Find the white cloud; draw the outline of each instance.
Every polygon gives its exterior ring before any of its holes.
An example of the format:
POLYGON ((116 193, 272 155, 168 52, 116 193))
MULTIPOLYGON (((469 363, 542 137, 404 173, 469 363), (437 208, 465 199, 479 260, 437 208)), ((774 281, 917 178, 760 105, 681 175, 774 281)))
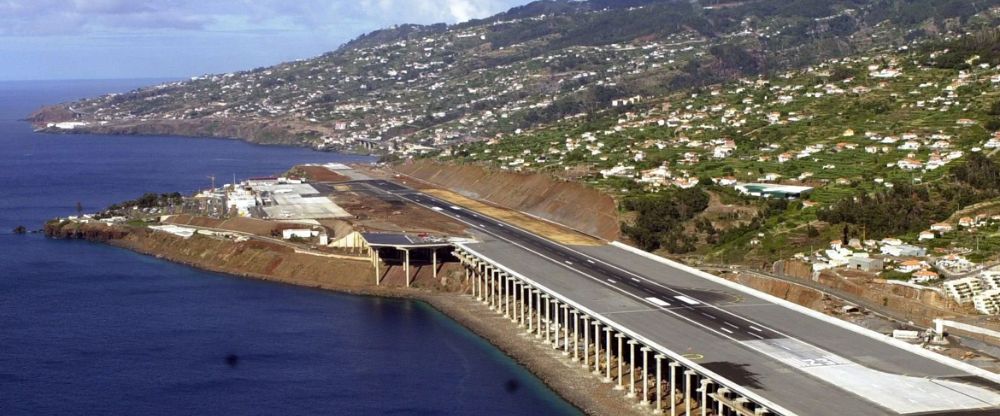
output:
POLYGON ((220 29, 227 30, 255 30, 257 25, 271 28, 278 26, 298 30, 341 30, 346 28, 368 30, 404 23, 455 23, 489 16, 530 0, 233 0, 0 0, 0 35, 15 35, 77 34, 93 32, 220 29), (234 22, 245 22, 244 27, 232 27, 234 22))

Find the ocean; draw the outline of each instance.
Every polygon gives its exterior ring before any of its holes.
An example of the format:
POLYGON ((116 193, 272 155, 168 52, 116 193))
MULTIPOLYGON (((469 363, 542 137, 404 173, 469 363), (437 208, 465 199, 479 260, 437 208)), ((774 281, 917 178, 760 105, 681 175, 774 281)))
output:
POLYGON ((239 415, 284 415, 396 414, 559 415, 580 414, 532 375, 494 347, 422 302, 354 296, 214 274, 96 243, 49 240, 39 234, 15 235, 10 230, 19 225, 38 230, 48 218, 75 214, 77 202, 88 212, 149 192, 190 192, 209 186, 211 175, 219 181, 280 173, 298 162, 366 162, 371 158, 284 147, 257 146, 234 140, 160 137, 37 134, 21 119, 39 106, 105 93, 126 91, 156 80, 108 81, 0 82, 0 415, 134 414, 139 415, 212 414, 239 415))

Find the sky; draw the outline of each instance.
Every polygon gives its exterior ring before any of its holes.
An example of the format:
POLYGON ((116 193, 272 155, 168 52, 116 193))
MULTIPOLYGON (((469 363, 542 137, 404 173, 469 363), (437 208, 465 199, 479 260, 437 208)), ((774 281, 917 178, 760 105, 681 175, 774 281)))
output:
POLYGON ((489 16, 529 1, 519 0, 0 0, 0 80, 107 79, 142 78, 183 78, 210 73, 220 73, 271 65, 281 62, 320 55, 364 33, 402 23, 453 23, 489 16))

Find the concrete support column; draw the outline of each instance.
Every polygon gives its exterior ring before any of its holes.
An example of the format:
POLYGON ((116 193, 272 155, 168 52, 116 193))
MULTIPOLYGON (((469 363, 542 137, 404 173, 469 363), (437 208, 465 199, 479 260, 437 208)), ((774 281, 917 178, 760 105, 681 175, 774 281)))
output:
POLYGON ((518 298, 520 293, 519 288, 519 283, 514 276, 509 276, 510 282, 509 302, 511 303, 510 308, 510 319, 512 323, 518 323, 518 298))
POLYGON ((633 340, 629 339, 627 342, 629 346, 630 354, 629 360, 630 362, 630 369, 629 373, 630 377, 629 386, 629 392, 626 396, 630 398, 634 398, 636 394, 635 389, 635 346, 637 343, 633 340))
POLYGON ((534 299, 534 290, 529 288, 528 293, 527 299, 528 305, 528 329, 527 331, 530 335, 534 330, 534 323, 533 325, 534 320, 531 314, 535 312, 534 299))
POLYGON ((600 376, 600 349, 601 333, 600 328, 601 324, 596 321, 593 323, 594 327, 594 340, 595 354, 593 374, 600 376))
POLYGON ((499 304, 498 297, 499 292, 498 275, 497 270, 491 267, 490 272, 490 276, 491 280, 490 287, 491 294, 490 295, 490 309, 496 310, 499 304))
POLYGON ((607 383, 612 381, 611 374, 611 347, 612 329, 606 326, 605 329, 606 346, 605 351, 605 376, 603 380, 606 384, 607 383))
POLYGON ((563 312, 563 319, 562 323, 563 335, 563 355, 568 357, 569 353, 569 307, 566 305, 561 305, 563 312))
POLYGON ((479 301, 482 301, 483 292, 482 287, 482 283, 481 276, 476 269, 473 269, 473 276, 476 299, 479 301))
POLYGON ((408 249, 404 249, 405 260, 404 265, 404 269, 406 276, 406 287, 411 287, 410 264, 410 253, 408 249))
POLYGON ((510 315, 511 316, 510 321, 516 324, 520 328, 523 315, 524 305, 521 304, 522 297, 521 294, 523 291, 521 288, 521 283, 518 279, 513 281, 514 296, 510 300, 514 302, 514 306, 510 306, 513 310, 510 315))
POLYGON ((643 354, 643 394, 640 403, 644 405, 648 403, 648 389, 649 385, 648 381, 649 371, 649 355, 650 349, 646 347, 641 347, 641 351, 643 354))
POLYGON ((681 365, 676 362, 672 362, 669 364, 670 368, 670 375, 671 379, 669 388, 671 392, 671 415, 676 415, 676 405, 675 394, 676 388, 675 384, 677 379, 676 374, 677 368, 681 365))
POLYGON ((716 391, 717 403, 717 410, 716 414, 720 416, 724 415, 725 409, 729 407, 724 404, 724 402, 727 397, 726 396, 729 391, 727 387, 721 387, 716 391))
POLYGON ((654 411, 655 414, 663 413, 662 412, 662 359, 666 357, 659 354, 654 356, 656 363, 656 388, 656 403, 654 411))
POLYGON ((574 362, 579 361, 579 348, 578 350, 579 343, 579 320, 578 311, 574 310, 572 311, 573 319, 573 358, 574 362))
POLYGON ((520 299, 518 303, 520 310, 520 316, 518 326, 523 328, 525 324, 525 311, 527 299, 525 295, 528 289, 522 282, 518 284, 519 289, 520 299))
POLYGON ((437 250, 436 248, 432 250, 432 270, 433 278, 437 279, 437 250))
POLYGON ((685 416, 692 416, 692 398, 691 391, 692 377, 696 374, 692 371, 688 370, 684 372, 685 380, 685 416))
MULTIPOLYGON (((467 267, 463 267, 464 273, 464 283, 468 284, 469 282, 469 271, 467 267)), ((474 286, 470 288, 472 292, 473 296, 474 294, 474 286)))
POLYGON ((488 305, 489 301, 489 279, 487 270, 484 267, 483 270, 480 274, 480 286, 481 300, 484 305, 488 305))
POLYGON ((376 250, 372 250, 373 261, 375 272, 375 277, 376 285, 379 286, 380 284, 380 279, 379 260, 378 251, 376 250))
POLYGON ((542 337, 543 326, 542 323, 542 307, 543 303, 542 294, 540 291, 537 291, 536 306, 536 316, 537 326, 536 335, 536 339, 541 339, 542 337))
POLYGON ((552 327, 553 323, 552 312, 552 305, 553 301, 547 294, 545 297, 545 317, 544 315, 545 328, 544 343, 547 344, 554 341, 551 338, 552 327))
POLYGON ((551 299, 550 302, 552 316, 550 316, 550 320, 551 324, 555 327, 552 333, 553 338, 552 341, 552 349, 557 350, 559 347, 559 313, 558 313, 560 305, 556 299, 551 299))
POLYGON ((509 314, 510 292, 508 288, 510 281, 509 276, 503 274, 501 275, 502 287, 502 294, 501 296, 502 308, 504 318, 509 318, 509 314))
POLYGON ((613 388, 616 390, 624 390, 623 369, 623 342, 624 334, 618 333, 614 335, 618 339, 617 360, 617 372, 618 380, 616 386, 613 388))
POLYGON ((589 331, 590 333, 589 317, 585 316, 583 317, 584 337, 583 341, 584 347, 584 362, 582 367, 585 369, 589 369, 590 365, 589 364, 589 331))
POLYGON ((707 416, 708 406, 708 392, 711 381, 707 379, 703 378, 700 383, 701 399, 699 407, 701 410, 701 416, 707 416))

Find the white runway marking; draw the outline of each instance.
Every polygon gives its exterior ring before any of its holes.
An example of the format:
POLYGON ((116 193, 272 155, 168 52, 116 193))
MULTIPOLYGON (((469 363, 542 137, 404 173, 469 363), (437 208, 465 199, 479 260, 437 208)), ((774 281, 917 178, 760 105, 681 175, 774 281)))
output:
POLYGON ((675 298, 690 305, 697 305, 701 303, 699 302, 686 296, 680 295, 676 296, 675 297, 675 298))
POLYGON ((670 306, 670 304, 658 298, 654 297, 648 297, 644 299, 658 306, 663 307, 670 306))

